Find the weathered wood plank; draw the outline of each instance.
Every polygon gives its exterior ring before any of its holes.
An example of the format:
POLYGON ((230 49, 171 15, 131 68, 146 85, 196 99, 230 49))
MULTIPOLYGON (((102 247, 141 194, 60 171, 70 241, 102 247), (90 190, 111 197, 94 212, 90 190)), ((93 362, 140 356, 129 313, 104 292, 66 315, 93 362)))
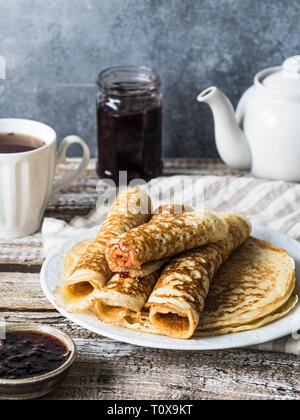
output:
MULTIPOLYGON (((159 399, 163 397, 168 399, 291 399, 299 397, 299 392, 291 387, 283 378, 282 372, 286 370, 286 366, 278 366, 275 359, 276 369, 261 365, 261 355, 255 355, 246 351, 238 351, 233 358, 230 353, 221 352, 217 354, 201 354, 193 352, 187 355, 163 350, 154 352, 147 349, 140 351, 132 350, 127 355, 123 348, 115 352, 109 347, 111 357, 107 358, 106 347, 104 353, 99 352, 99 347, 94 345, 94 349, 97 353, 97 361, 93 362, 79 361, 72 371, 68 380, 62 387, 64 398, 76 398, 76 394, 88 399, 107 398, 159 399), (84 380, 80 374, 82 371, 87 372, 88 380, 84 380), (273 377, 270 384, 269 377, 273 377)), ((58 398, 61 394, 57 392, 53 397, 58 398)), ((293 370, 288 370, 293 376, 293 370)), ((92 348, 88 351, 92 354, 92 348)), ((291 381, 296 380, 292 376, 291 381)))
POLYGON ((51 305, 47 300, 42 291, 39 280, 39 274, 31 273, 14 273, 9 272, 5 273, 0 273, 0 308, 4 309, 8 307, 10 311, 21 310, 30 308, 31 310, 36 309, 52 309, 51 305))
POLYGON ((0 271, 7 270, 8 266, 12 268, 8 271, 14 270, 15 271, 19 271, 18 266, 22 265, 26 268, 34 266, 38 266, 37 270, 39 270, 42 263, 43 263, 44 259, 41 234, 39 233, 20 239, 12 239, 8 240, 0 239, 0 271))
POLYGON ((39 264, 21 263, 17 264, 13 263, 13 264, 8 263, 6 264, 0 264, 0 273, 16 273, 14 272, 21 273, 40 273, 41 267, 41 265, 39 264))
POLYGON ((246 176, 250 173, 246 171, 241 171, 232 169, 227 166, 219 159, 188 158, 164 158, 164 175, 176 175, 180 174, 197 175, 202 175, 235 176, 246 176))

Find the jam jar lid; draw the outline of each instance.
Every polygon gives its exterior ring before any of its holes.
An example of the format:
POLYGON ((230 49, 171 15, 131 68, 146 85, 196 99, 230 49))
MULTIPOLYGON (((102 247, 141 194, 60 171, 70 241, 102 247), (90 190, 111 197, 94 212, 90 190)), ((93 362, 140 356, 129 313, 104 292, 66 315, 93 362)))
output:
POLYGON ((112 67, 105 70, 100 73, 98 79, 98 87, 103 91, 109 91, 110 94, 114 94, 120 96, 128 96, 148 93, 154 91, 158 91, 161 83, 159 74, 153 69, 143 66, 120 66, 118 67, 112 67))

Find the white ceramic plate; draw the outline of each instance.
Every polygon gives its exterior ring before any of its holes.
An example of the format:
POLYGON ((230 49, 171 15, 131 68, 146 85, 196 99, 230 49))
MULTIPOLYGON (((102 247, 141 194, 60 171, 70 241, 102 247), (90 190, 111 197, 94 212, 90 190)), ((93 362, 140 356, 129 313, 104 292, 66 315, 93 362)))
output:
MULTIPOLYGON (((95 237, 99 228, 88 230, 75 236, 70 240, 66 241, 56 252, 46 259, 41 271, 41 286, 47 298, 58 311, 64 316, 78 325, 98 334, 120 341, 141 346, 165 349, 182 350, 212 350, 233 348, 256 345, 269 341, 280 338, 300 329, 300 302, 297 306, 289 315, 271 324, 253 331, 244 332, 228 335, 205 338, 194 338, 187 340, 172 339, 168 337, 137 332, 124 328, 108 324, 101 323, 90 311, 80 314, 70 314, 55 304, 55 296, 53 292, 58 285, 64 262, 65 254, 78 242, 82 240, 95 237)), ((253 226, 252 235, 256 237, 267 241, 279 247, 286 249, 296 261, 296 271, 297 283, 300 288, 300 244, 296 241, 282 234, 270 229, 259 226, 253 226)))

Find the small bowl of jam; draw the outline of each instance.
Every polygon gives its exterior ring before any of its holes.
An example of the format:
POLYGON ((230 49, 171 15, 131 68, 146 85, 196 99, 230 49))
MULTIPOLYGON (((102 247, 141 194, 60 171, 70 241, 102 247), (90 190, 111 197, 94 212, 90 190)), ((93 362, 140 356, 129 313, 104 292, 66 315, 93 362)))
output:
POLYGON ((54 391, 65 378, 76 357, 76 348, 74 343, 70 337, 63 332, 50 326, 34 324, 7 325, 5 339, 0 342, 0 400, 22 400, 38 398, 54 391))

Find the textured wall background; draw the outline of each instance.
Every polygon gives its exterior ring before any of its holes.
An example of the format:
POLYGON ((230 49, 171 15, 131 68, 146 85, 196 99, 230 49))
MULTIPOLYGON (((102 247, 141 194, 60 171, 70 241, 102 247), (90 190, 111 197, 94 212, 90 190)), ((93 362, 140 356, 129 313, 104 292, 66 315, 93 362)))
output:
POLYGON ((0 115, 25 117, 40 120, 57 128, 60 138, 68 134, 78 134, 86 138, 94 154, 96 150, 95 111, 95 81, 100 70, 110 66, 125 64, 141 64, 154 67, 162 76, 164 99, 164 156, 217 156, 213 138, 213 122, 208 108, 196 102, 196 95, 212 83, 222 88, 235 104, 243 91, 251 84, 254 74, 263 67, 279 64, 288 56, 300 53, 300 0, 83 0, 0 0, 0 52, 7 60, 7 80, 0 83, 5 88, 0 97, 0 115))

